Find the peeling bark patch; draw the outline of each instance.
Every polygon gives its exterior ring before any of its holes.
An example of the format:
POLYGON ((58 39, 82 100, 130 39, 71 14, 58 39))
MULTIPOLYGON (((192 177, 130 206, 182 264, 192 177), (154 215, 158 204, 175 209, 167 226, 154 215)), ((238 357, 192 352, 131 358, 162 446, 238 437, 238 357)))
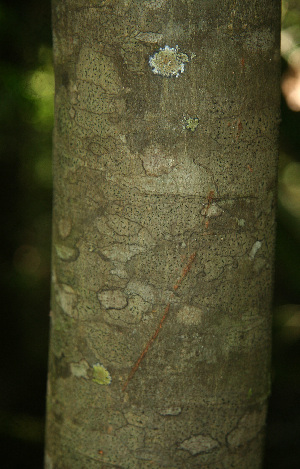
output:
POLYGON ((194 436, 191 438, 186 440, 181 443, 180 448, 189 452, 193 455, 196 455, 200 453, 209 452, 213 450, 217 447, 219 446, 218 442, 209 436, 197 435, 198 436, 194 436))
POLYGON ((201 216, 202 215, 209 218, 216 218, 222 215, 224 211, 217 205, 213 203, 207 208, 208 207, 204 208, 201 212, 201 216))
POLYGON ((122 279, 124 279, 128 278, 128 274, 127 271, 121 268, 117 265, 116 264, 115 268, 110 271, 111 274, 116 276, 122 279))
POLYGON ((150 285, 145 285, 144 283, 137 280, 133 280, 128 283, 128 284, 125 290, 126 293, 130 295, 137 295, 147 302, 152 303, 154 303, 155 299, 155 293, 154 288, 150 285))
POLYGON ((159 43, 163 39, 163 35, 158 33, 148 32, 140 32, 135 38, 140 41, 143 42, 155 43, 159 43))
POLYGON ((128 245, 120 246, 116 245, 118 246, 113 246, 102 251, 104 255, 113 261, 126 262, 130 259, 137 254, 144 251, 145 250, 141 247, 136 245, 128 245))
MULTIPOLYGON (((135 179, 135 187, 139 190, 147 194, 153 194, 160 195, 164 194, 173 195, 199 195, 202 197, 205 192, 211 187, 215 185, 211 172, 206 168, 197 165, 185 159, 175 164, 171 172, 163 174, 159 177, 153 177, 137 176, 135 179)), ((131 184, 131 177, 124 177, 123 180, 127 184, 131 184)))
POLYGON ((145 427, 147 426, 149 418, 145 415, 140 414, 136 414, 130 411, 130 412, 125 413, 125 417, 129 425, 131 425, 144 428, 145 427))
POLYGON ((107 290, 109 291, 104 291, 98 294, 98 298, 100 302, 105 309, 122 309, 127 306, 127 298, 124 294, 124 293, 119 290, 107 290))
POLYGON ((57 302, 64 312, 65 313, 69 316, 73 317, 74 315, 74 311, 77 301, 77 295, 75 291, 74 291, 72 287, 66 284, 58 284, 60 285, 55 285, 55 297, 57 302))
POLYGON ((77 248, 72 248, 67 246, 59 245, 55 245, 56 252, 59 258, 64 261, 67 262, 71 262, 76 260, 79 254, 79 252, 77 248))
POLYGON ((172 154, 166 153, 161 145, 152 145, 146 149, 145 153, 141 157, 143 165, 145 171, 148 176, 160 176, 164 174, 168 174, 176 164, 176 159, 172 154))
POLYGON ((250 414, 249 413, 242 417, 237 426, 228 434, 227 438, 228 444, 234 447, 237 447, 255 438, 257 434, 261 431, 265 424, 266 408, 264 408, 260 411, 256 411, 250 414))
POLYGON ((162 409, 159 413, 160 415, 165 416, 175 416, 179 415, 182 411, 181 407, 168 407, 170 408, 162 409))
POLYGON ((111 382, 111 377, 108 371, 104 366, 99 363, 98 363, 94 365, 93 366, 93 382, 94 382, 101 385, 109 385, 111 382))
POLYGON ((177 320, 181 323, 183 323, 187 325, 196 325, 201 323, 203 313, 201 309, 192 306, 186 305, 185 304, 177 313, 177 320))
POLYGON ((148 0, 150 1, 146 2, 146 8, 155 10, 158 9, 162 8, 168 1, 169 0, 148 0))
POLYGON ((166 77, 170 77, 174 76, 177 77, 184 72, 185 63, 189 61, 189 57, 185 54, 180 52, 178 46, 170 48, 167 44, 164 48, 160 48, 158 52, 154 53, 154 55, 149 57, 149 64, 152 69, 152 73, 166 77))
POLYGON ((148 311, 150 305, 140 297, 136 296, 129 299, 128 304, 122 309, 108 309, 104 319, 109 323, 117 324, 121 325, 125 323, 128 324, 136 324, 141 321, 144 313, 148 311))
POLYGON ((87 372, 89 368, 89 365, 87 361, 83 359, 80 362, 76 363, 72 363, 70 364, 71 372, 75 377, 80 377, 87 378, 87 372))
POLYGON ((59 221, 58 225, 58 229, 60 237, 63 239, 67 238, 70 234, 71 233, 72 225, 71 219, 67 218, 61 218, 59 221))
POLYGON ((249 257, 252 261, 254 259, 257 252, 260 248, 261 248, 262 244, 260 241, 256 241, 253 245, 249 255, 249 257))

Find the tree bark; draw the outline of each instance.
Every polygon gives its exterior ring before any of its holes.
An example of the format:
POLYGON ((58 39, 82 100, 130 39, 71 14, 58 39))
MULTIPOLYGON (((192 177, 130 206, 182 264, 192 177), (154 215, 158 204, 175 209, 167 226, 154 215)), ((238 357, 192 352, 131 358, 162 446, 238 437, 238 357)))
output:
POLYGON ((53 275, 48 394, 46 467, 50 469, 115 468, 137 469, 156 468, 259 468, 262 464, 265 419, 270 382, 271 307, 275 223, 274 219, 279 111, 279 67, 280 2, 276 0, 197 0, 53 0, 53 32, 56 81, 54 147, 53 275))

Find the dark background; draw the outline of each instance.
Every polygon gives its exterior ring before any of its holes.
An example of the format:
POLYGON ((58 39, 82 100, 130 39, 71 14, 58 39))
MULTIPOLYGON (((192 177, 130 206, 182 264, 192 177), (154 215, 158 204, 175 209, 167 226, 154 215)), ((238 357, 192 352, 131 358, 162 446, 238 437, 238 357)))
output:
MULTIPOLYGON (((53 93, 54 85, 52 65, 50 0, 9 0, 0 2, 0 188, 1 192, 0 223, 0 348, 1 367, 0 372, 0 464, 2 468, 39 469, 43 464, 43 451, 49 312, 51 218, 51 134, 53 122, 53 93)), ((274 307, 273 361, 272 395, 270 400, 264 469, 299 469, 300 463, 300 195, 300 0, 283 1, 282 77, 282 120, 280 142, 278 221, 274 307)))

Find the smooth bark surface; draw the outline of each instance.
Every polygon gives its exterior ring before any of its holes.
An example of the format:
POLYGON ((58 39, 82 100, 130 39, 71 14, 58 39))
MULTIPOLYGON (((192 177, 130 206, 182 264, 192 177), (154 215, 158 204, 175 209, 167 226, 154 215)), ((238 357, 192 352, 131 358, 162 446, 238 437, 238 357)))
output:
POLYGON ((270 382, 271 298, 275 223, 274 218, 279 110, 279 66, 280 1, 161 0, 53 0, 53 26, 56 81, 56 114, 54 134, 54 185, 52 323, 49 368, 46 469, 119 468, 130 469, 187 468, 220 468, 255 469, 261 467, 266 409, 270 382))

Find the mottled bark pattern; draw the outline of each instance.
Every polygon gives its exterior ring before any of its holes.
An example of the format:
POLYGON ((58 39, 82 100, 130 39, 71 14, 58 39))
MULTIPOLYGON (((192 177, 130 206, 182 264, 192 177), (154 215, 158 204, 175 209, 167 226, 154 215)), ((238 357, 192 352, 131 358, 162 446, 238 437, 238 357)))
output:
POLYGON ((255 469, 261 466, 266 403, 269 392, 272 270, 274 243, 274 207, 279 109, 279 60, 280 1, 276 0, 53 0, 54 49, 56 80, 56 116, 54 134, 54 186, 52 331, 50 348, 46 469, 78 469, 97 468, 148 469, 168 468, 255 469), (130 378, 130 373, 158 328, 158 333, 130 378))

